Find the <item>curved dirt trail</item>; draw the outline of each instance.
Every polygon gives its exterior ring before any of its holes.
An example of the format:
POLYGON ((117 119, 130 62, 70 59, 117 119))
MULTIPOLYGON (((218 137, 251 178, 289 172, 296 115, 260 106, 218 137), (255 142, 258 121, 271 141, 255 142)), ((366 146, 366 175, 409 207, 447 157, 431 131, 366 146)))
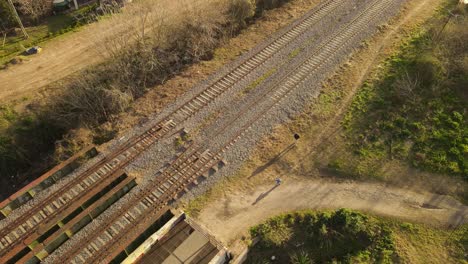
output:
POLYGON ((288 177, 283 184, 275 188, 274 184, 261 186, 253 192, 248 193, 240 191, 228 194, 218 200, 211 203, 203 209, 198 217, 199 221, 225 243, 229 243, 248 232, 248 228, 260 223, 268 218, 278 214, 296 210, 311 209, 324 209, 349 208, 368 212, 384 216, 396 217, 405 220, 424 223, 439 226, 455 226, 468 219, 468 207, 448 196, 426 193, 419 193, 409 190, 389 187, 380 184, 349 182, 338 183, 321 180, 299 180, 288 177))

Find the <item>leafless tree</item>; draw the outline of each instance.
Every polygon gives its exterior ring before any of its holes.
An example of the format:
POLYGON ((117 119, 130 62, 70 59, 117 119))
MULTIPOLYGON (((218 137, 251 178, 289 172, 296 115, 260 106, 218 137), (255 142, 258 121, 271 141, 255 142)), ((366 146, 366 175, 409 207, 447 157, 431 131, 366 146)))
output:
POLYGON ((18 7, 18 11, 23 15, 27 17, 33 21, 36 21, 45 16, 51 13, 53 6, 53 0, 14 0, 18 7))
POLYGON ((396 90, 398 91, 398 95, 404 98, 413 98, 417 95, 415 93, 417 88, 419 87, 420 83, 417 77, 415 77, 411 76, 408 72, 405 72, 400 78, 396 80, 394 85, 396 90))

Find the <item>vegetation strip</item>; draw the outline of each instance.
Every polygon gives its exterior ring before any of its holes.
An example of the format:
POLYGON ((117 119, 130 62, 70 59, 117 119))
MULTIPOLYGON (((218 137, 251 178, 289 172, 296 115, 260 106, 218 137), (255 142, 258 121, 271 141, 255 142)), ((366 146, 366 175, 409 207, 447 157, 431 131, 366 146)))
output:
POLYGON ((468 67, 464 61, 468 53, 467 17, 462 15, 452 18, 445 15, 446 10, 455 10, 454 13, 465 11, 457 9, 452 4, 442 10, 428 27, 414 33, 411 39, 402 45, 401 51, 385 61, 385 69, 372 80, 368 81, 357 94, 345 118, 344 125, 347 137, 358 160, 352 165, 338 159, 330 163, 330 168, 360 176, 358 166, 367 162, 396 159, 406 161, 414 167, 433 172, 448 174, 468 179, 468 127, 466 115, 467 103, 463 90, 467 85, 468 67))
MULTIPOLYGON (((379 218, 347 209, 342 209, 335 211, 316 212, 312 211, 301 211, 280 215, 269 219, 264 223, 250 229, 251 236, 260 240, 254 245, 250 247, 247 263, 284 263, 289 262, 295 264, 306 263, 408 263, 409 260, 407 254, 411 249, 405 248, 406 244, 413 245, 417 247, 430 246, 434 251, 447 253, 450 261, 442 256, 435 257, 439 260, 454 262, 465 260, 464 253, 467 249, 468 225, 465 225, 454 231, 438 231, 429 227, 387 219, 379 218), (435 245, 430 241, 435 239, 435 245)), ((425 255, 428 249, 411 257, 414 261, 436 260, 425 255)))

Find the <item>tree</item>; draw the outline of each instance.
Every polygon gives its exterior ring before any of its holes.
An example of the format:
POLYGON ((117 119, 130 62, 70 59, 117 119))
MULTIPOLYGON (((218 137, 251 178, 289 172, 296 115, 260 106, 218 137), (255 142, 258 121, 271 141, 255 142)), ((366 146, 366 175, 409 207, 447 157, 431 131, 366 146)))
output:
POLYGON ((53 8, 53 0, 14 0, 14 1, 18 6, 18 11, 19 11, 21 15, 35 23, 36 22, 41 18, 51 13, 53 8))
POLYGON ((10 29, 14 27, 16 23, 13 12, 10 6, 6 0, 0 0, 0 30, 1 32, 5 32, 10 29))
POLYGON ((249 0, 232 0, 228 6, 228 15, 231 21, 232 21, 231 34, 235 33, 239 29, 246 27, 246 22, 254 16, 255 12, 255 1, 249 0))

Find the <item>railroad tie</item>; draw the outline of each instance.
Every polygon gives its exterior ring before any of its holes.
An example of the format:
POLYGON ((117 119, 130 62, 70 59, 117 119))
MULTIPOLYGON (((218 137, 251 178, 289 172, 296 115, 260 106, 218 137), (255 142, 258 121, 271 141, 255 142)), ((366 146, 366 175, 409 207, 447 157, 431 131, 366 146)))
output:
POLYGON ((217 97, 217 95, 220 93, 213 89, 207 89, 206 92, 208 94, 212 97, 214 98, 217 97))
POLYGON ((150 205, 154 202, 147 196, 143 199, 146 200, 149 204, 150 205))
POLYGON ((40 210, 39 212, 43 218, 44 219, 48 218, 47 217, 47 216, 43 210, 40 210))
POLYGON ((79 183, 76 185, 79 190, 80 191, 76 194, 80 194, 78 193, 81 192, 85 190, 85 187, 82 186, 81 183, 79 183))
POLYGON ((180 108, 179 111, 183 113, 185 115, 190 116, 191 114, 182 108, 180 108))
MULTIPOLYGON (((78 258, 83 262, 81 263, 86 263, 86 259, 80 254, 79 253, 78 258)), ((77 263, 74 261, 73 259, 73 263, 77 263)))
POLYGON ((277 51, 275 49, 270 46, 268 46, 264 49, 267 51, 271 54, 275 53, 277 51))
POLYGON ((268 58, 268 52, 264 50, 262 52, 258 53, 258 57, 262 60, 264 61, 265 60, 268 58))
POLYGON ((8 245, 9 244, 7 240, 6 241, 6 237, 2 237, 0 240, 0 244, 3 245, 8 245))
POLYGON ((112 225, 111 224, 110 229, 116 234, 118 234, 119 233, 117 229, 112 225))
POLYGON ((92 247, 93 247, 96 252, 100 251, 99 250, 99 246, 98 248, 94 242, 92 242, 90 243, 92 247))
POLYGON ((106 244, 104 240, 100 237, 102 236, 98 236, 97 238, 102 245, 105 245, 106 244))
POLYGON ((104 234, 105 234, 110 238, 108 239, 113 239, 113 237, 110 231, 106 229, 104 232, 104 234))
POLYGON ((13 235, 15 239, 16 240, 19 236, 20 238, 21 233, 18 232, 18 229, 15 229, 10 233, 13 234, 13 235))
POLYGON ((237 80, 233 74, 231 73, 225 76, 225 80, 229 82, 230 84, 234 84, 237 80))
POLYGON ((118 225, 122 228, 124 228, 126 225, 131 224, 131 221, 124 216, 123 216, 119 218, 121 219, 119 220, 118 221, 118 225))
POLYGON ((124 217, 128 219, 128 220, 132 219, 133 220, 137 219, 128 211, 124 214, 124 217))
POLYGON ((154 193, 153 191, 152 193, 158 198, 166 191, 159 187, 158 187, 156 191, 155 189, 154 193))
POLYGON ((208 92, 207 94, 205 90, 205 93, 200 94, 200 97, 204 100, 205 100, 204 102, 205 104, 210 101, 210 98, 207 97, 209 97, 208 92))
MULTIPOLYGON (((91 257, 96 253, 98 252, 93 245, 94 243, 95 245, 94 241, 89 241, 88 245, 86 246, 92 254, 89 256, 91 257)), ((98 248, 97 245, 96 248, 98 248)))
POLYGON ((64 196, 60 196, 59 199, 62 204, 66 204, 66 200, 62 197, 64 196))
POLYGON ((51 204, 47 204, 49 205, 46 205, 45 210, 46 208, 45 212, 48 214, 46 215, 50 215, 54 213, 55 211, 51 204))
POLYGON ((234 71, 230 73, 232 74, 231 75, 238 79, 241 79, 243 77, 241 73, 234 71))
POLYGON ((133 210, 137 212, 137 213, 134 214, 141 215, 141 210, 137 207, 139 206, 135 206, 134 208, 133 206, 133 210))
POLYGON ((139 203, 141 207, 142 206, 144 209, 145 210, 149 208, 149 204, 148 206, 145 202, 145 200, 143 200, 139 203))

